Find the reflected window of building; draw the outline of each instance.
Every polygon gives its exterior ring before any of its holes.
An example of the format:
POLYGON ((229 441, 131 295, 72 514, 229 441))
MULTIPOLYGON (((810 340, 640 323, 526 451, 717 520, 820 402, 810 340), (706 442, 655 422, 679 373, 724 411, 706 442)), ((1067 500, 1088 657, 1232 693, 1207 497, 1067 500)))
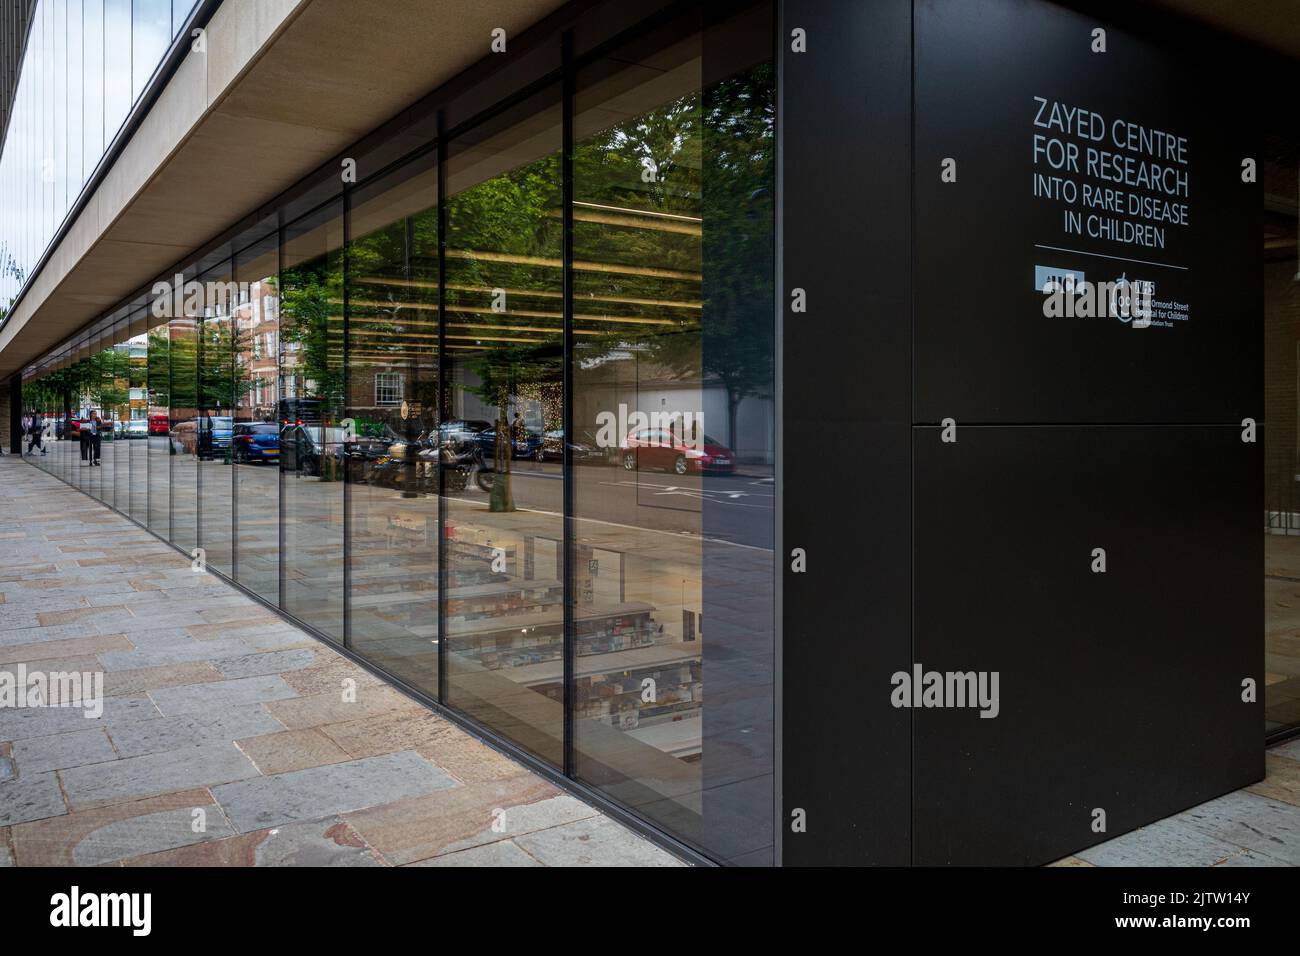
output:
POLYGON ((281 253, 281 338, 284 348, 280 369, 281 395, 279 399, 282 539, 281 570, 284 609, 332 640, 344 640, 344 459, 346 440, 344 424, 343 289, 343 213, 341 201, 335 201, 284 228, 281 253))

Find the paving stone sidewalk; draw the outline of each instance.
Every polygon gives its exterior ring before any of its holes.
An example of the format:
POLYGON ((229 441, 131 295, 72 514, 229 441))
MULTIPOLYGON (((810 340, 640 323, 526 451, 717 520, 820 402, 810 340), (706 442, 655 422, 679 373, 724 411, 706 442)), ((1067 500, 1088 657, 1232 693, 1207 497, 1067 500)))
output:
POLYGON ((103 714, 90 718, 82 707, 0 707, 0 866, 27 865, 674 866, 678 860, 408 698, 213 576, 192 572, 187 559, 120 515, 11 455, 0 457, 0 672, 103 674, 103 714), (356 701, 342 700, 345 679, 356 682, 356 701))

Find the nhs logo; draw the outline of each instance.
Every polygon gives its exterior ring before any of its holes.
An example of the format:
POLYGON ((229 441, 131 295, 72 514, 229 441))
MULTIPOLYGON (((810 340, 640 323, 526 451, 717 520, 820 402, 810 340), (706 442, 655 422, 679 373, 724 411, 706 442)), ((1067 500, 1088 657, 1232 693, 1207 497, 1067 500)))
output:
POLYGON ((1040 265, 1035 265, 1034 291, 1050 294, 1058 291, 1069 293, 1082 290, 1085 279, 1084 273, 1080 271, 1040 265))

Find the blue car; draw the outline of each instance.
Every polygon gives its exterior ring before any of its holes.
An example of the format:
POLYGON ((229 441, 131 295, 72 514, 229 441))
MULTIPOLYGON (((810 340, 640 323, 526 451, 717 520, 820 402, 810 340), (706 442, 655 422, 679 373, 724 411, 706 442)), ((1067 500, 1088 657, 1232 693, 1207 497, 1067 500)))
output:
POLYGON ((280 452, 280 427, 277 423, 254 422, 252 423, 235 423, 233 427, 233 458, 236 463, 278 463, 280 452))

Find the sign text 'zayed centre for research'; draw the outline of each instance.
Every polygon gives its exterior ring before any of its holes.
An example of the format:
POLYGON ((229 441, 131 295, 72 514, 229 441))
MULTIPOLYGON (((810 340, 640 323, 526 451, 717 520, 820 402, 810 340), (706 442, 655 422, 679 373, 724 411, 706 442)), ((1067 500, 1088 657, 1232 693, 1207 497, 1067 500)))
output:
POLYGON ((1187 138, 1121 118, 1108 118, 1095 111, 1034 95, 1035 111, 1033 135, 1034 197, 1065 203, 1064 233, 1164 250, 1169 226, 1188 226, 1189 175, 1187 138))

